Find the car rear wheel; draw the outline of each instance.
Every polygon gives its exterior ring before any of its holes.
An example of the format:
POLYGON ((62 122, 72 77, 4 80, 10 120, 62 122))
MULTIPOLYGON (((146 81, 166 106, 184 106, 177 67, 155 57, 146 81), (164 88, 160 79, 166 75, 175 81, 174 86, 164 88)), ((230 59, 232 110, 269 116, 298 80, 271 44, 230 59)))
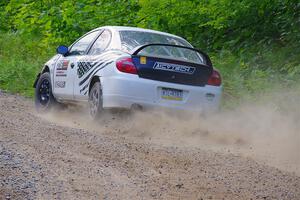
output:
POLYGON ((99 118, 103 110, 103 109, 102 91, 100 82, 95 82, 91 89, 89 93, 89 106, 90 116, 93 118, 91 119, 95 119, 99 118))
POLYGON ((57 104, 57 103, 52 93, 52 88, 50 76, 49 72, 47 72, 42 74, 37 82, 35 90, 35 104, 36 110, 40 113, 44 113, 49 111, 53 106, 57 104))

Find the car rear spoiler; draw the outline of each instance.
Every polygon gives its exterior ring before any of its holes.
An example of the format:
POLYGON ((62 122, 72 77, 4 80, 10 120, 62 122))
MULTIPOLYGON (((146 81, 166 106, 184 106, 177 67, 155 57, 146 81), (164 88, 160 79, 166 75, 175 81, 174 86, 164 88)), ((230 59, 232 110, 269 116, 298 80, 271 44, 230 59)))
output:
POLYGON ((132 50, 131 55, 132 55, 136 56, 140 51, 147 47, 152 46, 167 46, 180 48, 187 49, 194 51, 201 54, 203 57, 204 55, 204 57, 206 61, 206 65, 210 67, 212 67, 212 63, 208 55, 201 50, 190 47, 183 46, 179 45, 168 44, 160 43, 149 43, 151 44, 142 45, 137 47, 132 50))

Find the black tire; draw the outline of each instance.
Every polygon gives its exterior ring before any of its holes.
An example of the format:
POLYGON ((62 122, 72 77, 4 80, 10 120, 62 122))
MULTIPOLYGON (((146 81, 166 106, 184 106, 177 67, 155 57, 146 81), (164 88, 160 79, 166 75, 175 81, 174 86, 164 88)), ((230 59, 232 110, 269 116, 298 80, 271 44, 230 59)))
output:
POLYGON ((45 72, 40 76, 38 81, 37 82, 35 90, 35 104, 36 110, 40 113, 45 113, 50 111, 57 103, 52 93, 52 88, 50 76, 49 72, 45 72))
POLYGON ((94 83, 89 93, 89 110, 91 118, 95 120, 96 119, 98 119, 103 111, 103 107, 102 90, 101 85, 99 81, 94 83))

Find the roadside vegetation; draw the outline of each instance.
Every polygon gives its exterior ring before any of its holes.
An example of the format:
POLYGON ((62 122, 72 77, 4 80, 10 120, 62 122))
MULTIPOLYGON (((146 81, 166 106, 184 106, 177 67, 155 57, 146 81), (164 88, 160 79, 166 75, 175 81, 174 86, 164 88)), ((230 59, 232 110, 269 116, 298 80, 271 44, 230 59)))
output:
POLYGON ((184 37, 196 47, 205 51, 211 56, 215 67, 220 70, 223 77, 224 89, 224 101, 227 106, 245 99, 255 98, 257 94, 267 92, 275 87, 286 88, 299 84, 300 72, 300 4, 298 0, 244 0, 240 1, 222 0, 210 0, 206 1, 198 0, 149 0, 80 0, 76 1, 70 0, 61 1, 57 0, 9 0, 0 2, 0 88, 27 96, 33 96, 32 86, 36 74, 40 69, 42 64, 54 54, 56 46, 60 44, 68 45, 81 35, 90 30, 103 25, 118 25, 135 26, 168 32, 184 37))

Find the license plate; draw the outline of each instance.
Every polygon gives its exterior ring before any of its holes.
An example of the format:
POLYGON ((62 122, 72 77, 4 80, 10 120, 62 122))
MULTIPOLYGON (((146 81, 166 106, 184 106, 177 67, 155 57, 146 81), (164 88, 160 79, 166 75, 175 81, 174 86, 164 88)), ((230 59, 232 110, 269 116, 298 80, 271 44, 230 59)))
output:
POLYGON ((182 90, 167 88, 162 88, 161 93, 161 98, 171 100, 182 101, 183 97, 183 92, 182 90))

